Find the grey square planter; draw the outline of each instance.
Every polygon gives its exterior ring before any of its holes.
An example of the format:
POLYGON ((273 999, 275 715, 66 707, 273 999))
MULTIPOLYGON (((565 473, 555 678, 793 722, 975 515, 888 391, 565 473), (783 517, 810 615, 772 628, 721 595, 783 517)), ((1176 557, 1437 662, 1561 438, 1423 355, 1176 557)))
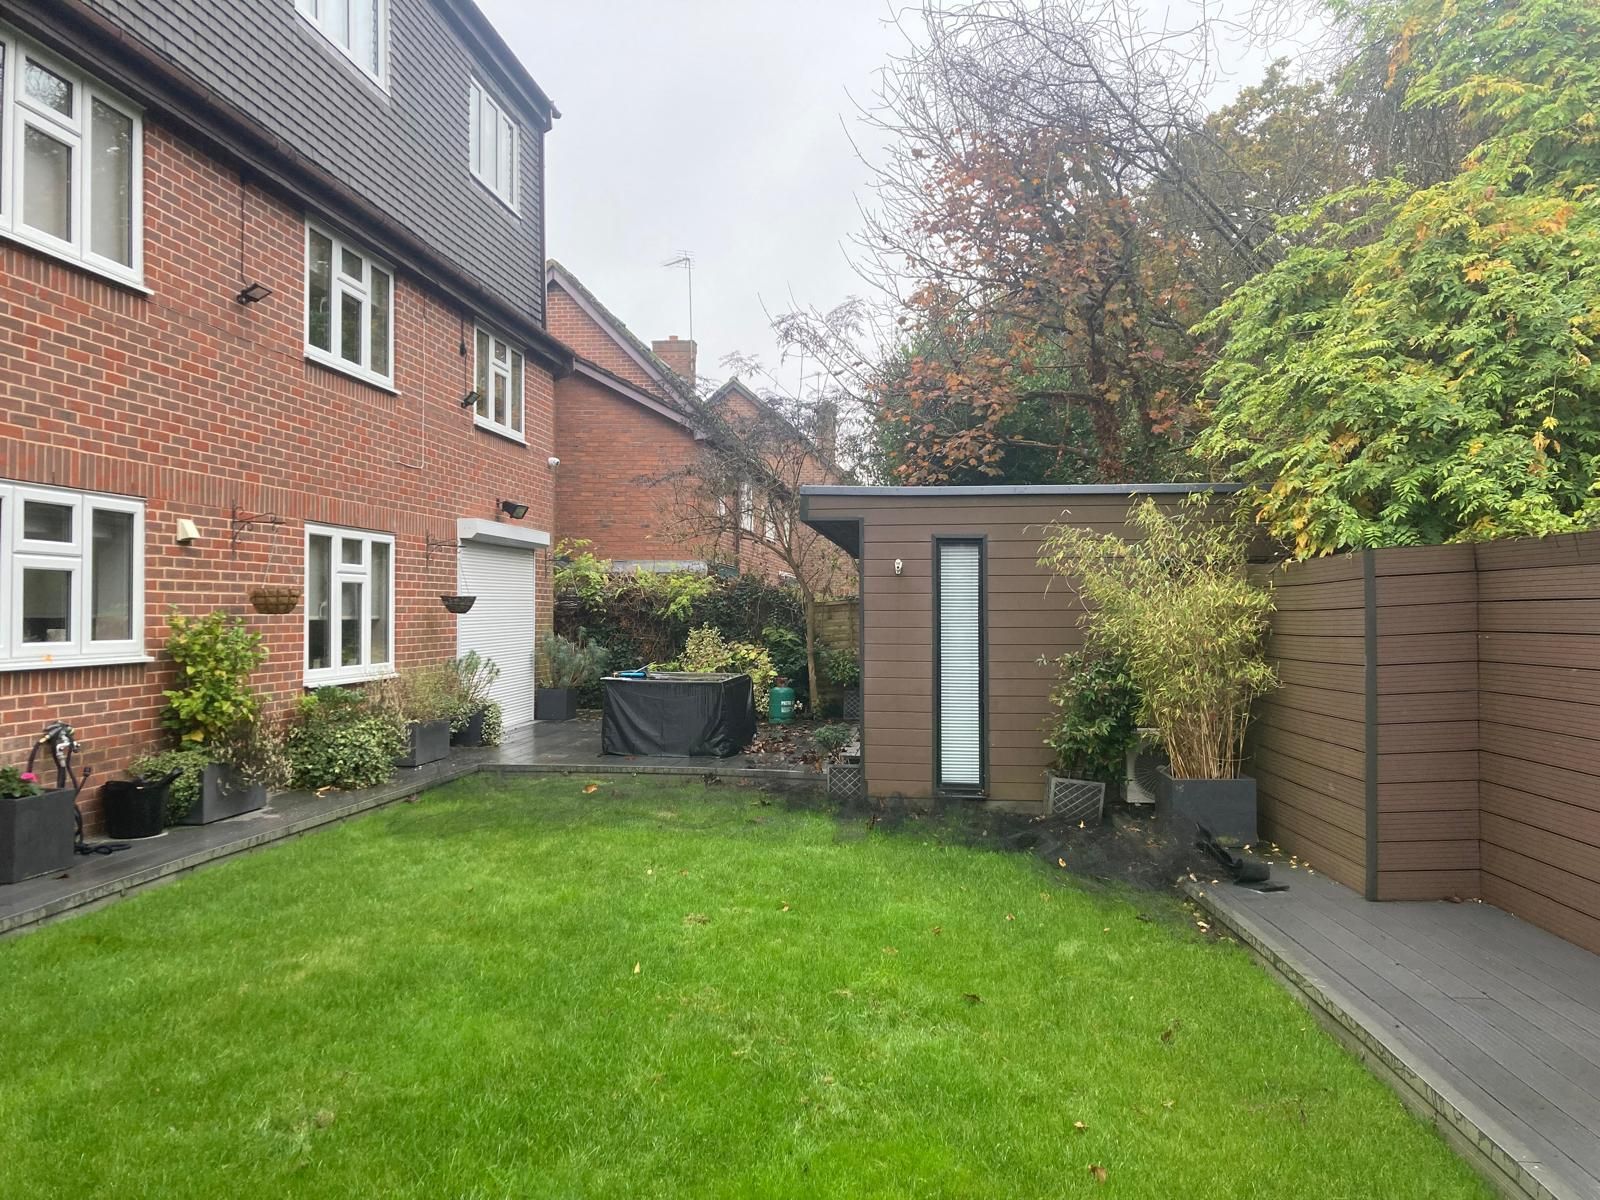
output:
POLYGON ((575 719, 578 711, 577 700, 577 689, 569 688, 541 688, 536 691, 535 700, 535 718, 541 721, 569 721, 575 719))
POLYGON ((220 763, 211 763, 203 771, 201 795, 178 823, 184 825, 203 825, 263 808, 266 802, 265 786, 247 781, 231 766, 220 763))
POLYGON ((397 766, 414 768, 446 758, 449 754, 451 738, 449 717, 430 721, 412 722, 408 725, 408 750, 406 755, 396 761, 397 766))
POLYGON ((14 883, 40 875, 64 871, 73 865, 75 840, 74 791, 61 789, 34 796, 0 799, 0 884, 14 883))
POLYGON ((1186 836, 1197 826, 1203 826, 1218 838, 1248 845, 1257 841, 1257 796, 1256 781, 1247 775, 1232 779, 1176 779, 1162 768, 1157 797, 1157 815, 1180 826, 1179 833, 1186 836))
POLYGON ((481 747, 485 744, 484 737, 487 710, 481 708, 474 711, 461 730, 452 732, 450 742, 452 746, 481 747))

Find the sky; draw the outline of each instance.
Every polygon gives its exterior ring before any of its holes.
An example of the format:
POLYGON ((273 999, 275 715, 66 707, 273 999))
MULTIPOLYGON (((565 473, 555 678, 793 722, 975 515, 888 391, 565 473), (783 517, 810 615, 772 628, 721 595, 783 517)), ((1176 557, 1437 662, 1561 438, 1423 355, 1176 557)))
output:
POLYGON ((547 249, 643 340, 690 335, 687 273, 660 264, 686 251, 694 258, 694 327, 702 376, 726 377, 721 360, 732 352, 759 356, 792 395, 798 385, 799 363, 781 364, 767 316, 799 302, 828 306, 864 289, 848 264, 844 243, 861 225, 857 208, 869 176, 852 147, 853 97, 866 101, 898 35, 881 21, 888 8, 874 0, 563 0, 478 0, 479 5, 562 113, 546 140, 547 249))
MULTIPOLYGON (((871 137, 858 118, 856 103, 871 104, 880 69, 905 36, 888 23, 890 0, 478 0, 479 5, 562 113, 546 140, 547 252, 561 262, 644 341, 691 333, 687 273, 661 264, 686 252, 693 257, 693 332, 699 346, 698 374, 720 380, 729 373, 721 361, 730 354, 757 355, 771 374, 745 381, 795 394, 801 389, 801 363, 781 360, 767 316, 795 307, 827 308, 868 290, 849 264, 849 240, 863 225, 858 206, 871 203, 870 174, 851 141, 871 137)), ((1217 99, 1259 74, 1265 53, 1236 50, 1217 99)), ((1189 24, 1201 0, 1145 7, 1147 21, 1189 24)), ((816 385, 812 363, 802 394, 816 385)))

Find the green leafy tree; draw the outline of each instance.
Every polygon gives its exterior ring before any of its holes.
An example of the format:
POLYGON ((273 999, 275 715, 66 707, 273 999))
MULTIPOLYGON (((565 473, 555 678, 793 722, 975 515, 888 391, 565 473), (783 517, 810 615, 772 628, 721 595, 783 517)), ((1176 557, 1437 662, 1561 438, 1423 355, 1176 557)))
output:
POLYGON ((257 720, 261 702, 248 685, 249 676, 267 657, 260 635, 249 629, 242 618, 218 610, 196 618, 174 613, 170 618, 167 650, 177 669, 177 684, 162 693, 167 702, 161 721, 185 746, 200 745, 214 746, 223 742, 240 726, 257 720))
POLYGON ((1368 39, 1389 45, 1390 73, 1407 109, 1452 109, 1479 140, 1450 177, 1423 187, 1396 176, 1327 196, 1285 226, 1290 235, 1309 239, 1234 294, 1201 324, 1200 333, 1228 338, 1208 377, 1212 421, 1195 450, 1253 485, 1258 518, 1302 557, 1348 548, 1535 535, 1590 527, 1600 515, 1595 485, 1600 453, 1600 371, 1592 360, 1600 321, 1600 14, 1593 3, 1410 0, 1368 13, 1368 39))

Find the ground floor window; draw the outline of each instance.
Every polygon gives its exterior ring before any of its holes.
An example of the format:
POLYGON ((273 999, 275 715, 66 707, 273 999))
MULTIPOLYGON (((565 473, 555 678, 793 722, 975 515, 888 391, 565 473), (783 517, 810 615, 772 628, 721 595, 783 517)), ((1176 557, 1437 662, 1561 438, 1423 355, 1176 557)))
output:
POLYGON ((69 665, 133 660, 144 656, 144 504, 140 500, 39 487, 0 480, 0 667, 69 665))
POLYGON ((306 525, 305 650, 305 682, 310 686, 365 680, 391 673, 393 661, 394 543, 392 535, 306 525))
POLYGON ((985 661, 983 584, 985 552, 981 541, 941 539, 936 542, 936 745, 938 785, 944 790, 980 792, 984 785, 984 685, 985 661))

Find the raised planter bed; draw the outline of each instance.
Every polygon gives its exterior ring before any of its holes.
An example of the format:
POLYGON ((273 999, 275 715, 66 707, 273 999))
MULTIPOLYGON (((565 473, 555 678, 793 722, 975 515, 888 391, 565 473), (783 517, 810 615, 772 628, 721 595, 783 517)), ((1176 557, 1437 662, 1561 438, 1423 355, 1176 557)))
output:
POLYGON ((263 808, 266 803, 266 791, 264 786, 245 780, 233 767, 220 763, 207 765, 203 773, 201 795, 178 823, 186 825, 203 825, 263 808))
POLYGON ((75 830, 74 792, 70 789, 59 789, 32 796, 0 798, 0 884, 14 883, 40 875, 61 872, 72 866, 74 858, 75 830))
MULTIPOLYGON (((1160 772, 1156 799, 1158 817, 1186 826, 1202 826, 1219 839, 1245 845, 1253 844, 1258 838, 1256 781, 1247 775, 1232 779, 1175 779, 1164 767, 1160 772)), ((1194 832, 1190 827, 1179 832, 1194 832)))
POLYGON ((429 721, 411 722, 408 726, 408 752, 395 762, 399 767, 416 768, 448 757, 451 743, 450 721, 447 717, 429 721))

